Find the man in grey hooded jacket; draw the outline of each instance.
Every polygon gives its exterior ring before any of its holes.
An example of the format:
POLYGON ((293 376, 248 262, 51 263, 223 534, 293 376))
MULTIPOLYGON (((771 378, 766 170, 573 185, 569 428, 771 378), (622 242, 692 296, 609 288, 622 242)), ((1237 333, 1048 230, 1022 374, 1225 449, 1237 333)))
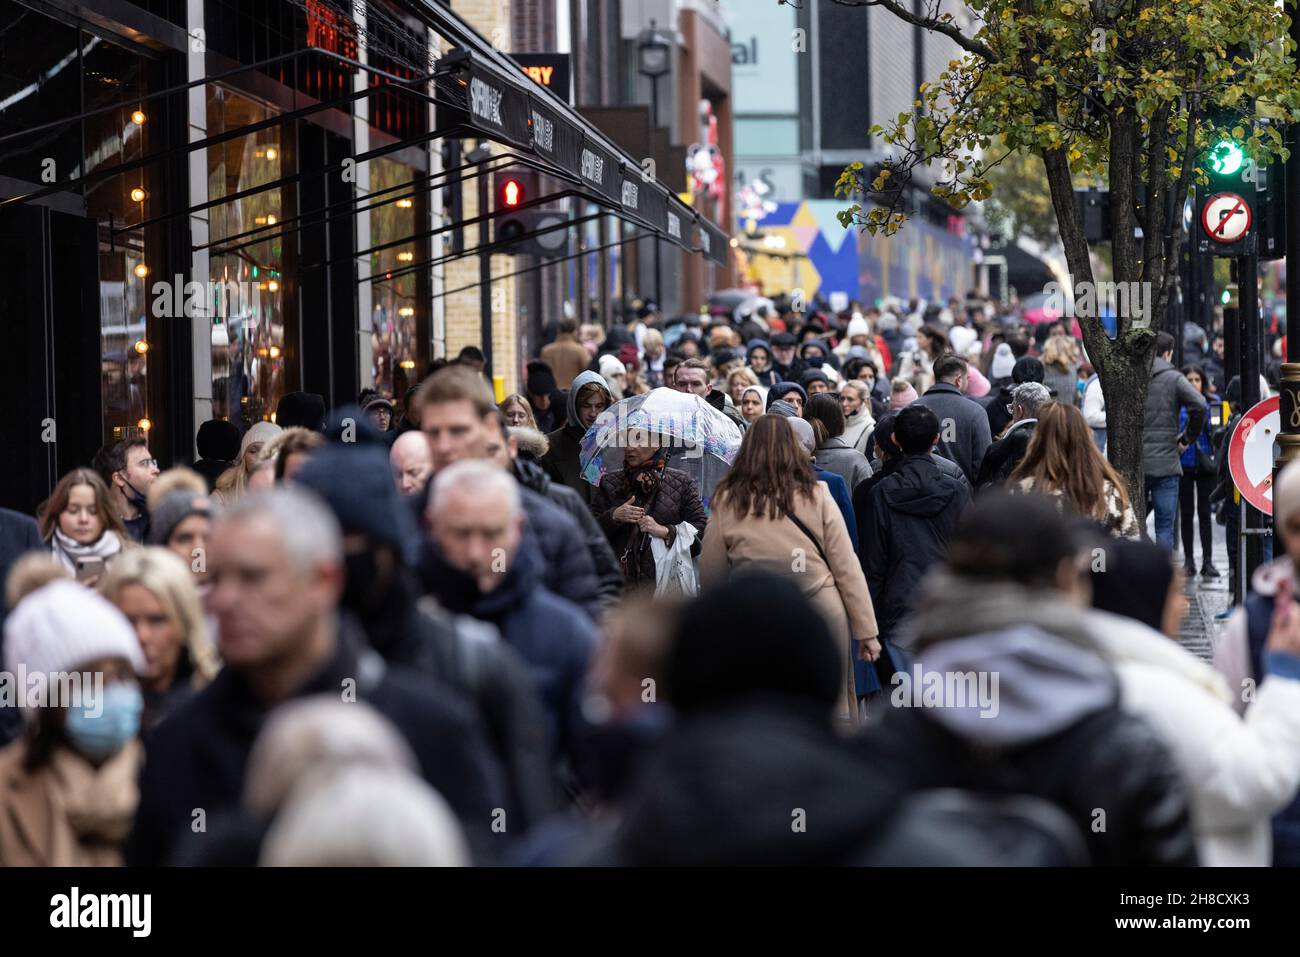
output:
POLYGON ((1174 346, 1174 337, 1164 331, 1156 336, 1155 351, 1147 397, 1143 438, 1143 466, 1148 514, 1154 507, 1156 539, 1160 545, 1173 549, 1174 521, 1178 505, 1179 480, 1182 474, 1181 455, 1197 438, 1206 419, 1207 404, 1205 399, 1171 363, 1174 346), (1187 408, 1186 428, 1180 428, 1180 409, 1187 408))
POLYGON ((541 465, 553 481, 566 485, 580 494, 585 504, 589 504, 594 486, 582 479, 579 458, 581 439, 600 414, 612 404, 612 396, 603 378, 597 372, 585 371, 575 377, 568 392, 566 425, 546 435, 550 449, 541 460, 541 465))

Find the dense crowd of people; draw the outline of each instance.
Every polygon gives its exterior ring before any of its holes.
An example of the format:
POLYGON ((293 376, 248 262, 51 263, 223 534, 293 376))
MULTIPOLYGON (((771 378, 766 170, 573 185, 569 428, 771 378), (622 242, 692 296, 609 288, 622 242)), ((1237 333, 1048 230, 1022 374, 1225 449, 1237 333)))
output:
POLYGON ((5 673, 94 676, 95 693, 84 701, 39 694, 0 709, 0 865, 918 864, 1300 865, 1300 464, 1283 471, 1274 493, 1279 544, 1209 663, 1178 645, 1187 576, 1213 577, 1211 521, 1224 512, 1222 394, 1222 337, 1198 330, 1183 346, 1157 335, 1144 434, 1145 502, 1136 502, 1105 456, 1105 401, 1076 333, 1063 322, 1025 323, 1016 310, 972 297, 933 307, 914 302, 797 313, 787 300, 667 321, 648 303, 607 328, 562 318, 525 371, 521 393, 493 396, 475 347, 435 367, 402 397, 367 392, 337 410, 308 392, 284 396, 271 423, 204 422, 192 465, 161 470, 144 437, 122 439, 63 477, 34 516, 0 510, 5 673), (718 447, 632 423, 637 402, 657 396, 718 447), (1173 558, 1177 514, 1184 561, 1173 558))

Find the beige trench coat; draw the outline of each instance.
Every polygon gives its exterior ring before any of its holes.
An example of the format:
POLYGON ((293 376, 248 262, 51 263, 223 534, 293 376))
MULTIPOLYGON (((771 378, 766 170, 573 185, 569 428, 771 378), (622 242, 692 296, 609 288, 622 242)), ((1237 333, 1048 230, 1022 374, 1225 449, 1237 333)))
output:
POLYGON ((839 716, 855 722, 857 713, 852 662, 856 649, 853 641, 878 637, 878 630, 868 587, 841 513, 825 483, 817 482, 815 501, 797 500, 797 517, 818 537, 829 561, 829 566, 808 536, 786 516, 776 520, 752 515, 741 517, 723 503, 714 503, 700 557, 701 586, 706 588, 726 578, 732 570, 759 567, 786 575, 795 581, 826 622, 843 655, 844 679, 837 709, 839 716))

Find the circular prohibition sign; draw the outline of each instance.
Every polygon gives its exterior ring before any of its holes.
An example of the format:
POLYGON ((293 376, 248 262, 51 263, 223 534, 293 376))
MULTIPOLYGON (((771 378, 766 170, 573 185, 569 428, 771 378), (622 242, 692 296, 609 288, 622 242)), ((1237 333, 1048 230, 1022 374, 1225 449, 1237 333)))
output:
POLYGON ((1259 402, 1246 412, 1233 432, 1228 450, 1230 474, 1235 485, 1244 499, 1261 512, 1271 515, 1273 511, 1273 473, 1276 437, 1281 429, 1279 396, 1273 396, 1259 402))
POLYGON ((1203 208, 1201 221, 1206 234, 1212 239, 1221 243, 1233 243, 1239 241, 1250 230, 1252 219, 1252 212, 1249 205, 1243 197, 1233 193, 1226 192, 1213 195, 1207 199, 1203 208))

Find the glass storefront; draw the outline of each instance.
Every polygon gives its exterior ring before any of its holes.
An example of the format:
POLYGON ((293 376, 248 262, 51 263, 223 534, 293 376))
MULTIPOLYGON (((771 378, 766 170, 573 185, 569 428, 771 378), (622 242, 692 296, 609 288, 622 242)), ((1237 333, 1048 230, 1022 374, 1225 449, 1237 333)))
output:
POLYGON ((406 165, 382 157, 369 162, 370 192, 377 197, 368 201, 371 246, 399 243, 371 253, 372 299, 371 364, 369 385, 387 396, 400 398, 413 378, 418 358, 417 325, 417 275, 412 270, 393 274, 426 257, 416 242, 399 242, 416 233, 417 211, 411 189, 397 188, 413 181, 418 172, 406 165))
MULTIPOLYGON (((285 127, 271 126, 207 148, 208 200, 236 197, 211 208, 209 215, 210 241, 228 240, 214 249, 209 261, 209 285, 213 318, 212 331, 213 416, 234 421, 243 428, 261 420, 271 419, 281 397, 295 387, 288 374, 296 359, 296 343, 286 336, 285 310, 284 247, 293 234, 281 237, 277 225, 286 217, 282 187, 256 189, 284 178, 286 165, 281 137, 285 127)), ((207 133, 211 136, 263 121, 275 114, 269 106, 215 84, 207 88, 207 133)))
POLYGON ((152 429, 155 420, 150 411, 150 286, 154 282, 148 244, 157 241, 158 227, 133 228, 161 209, 155 197, 156 169, 152 164, 131 172, 95 178, 101 171, 144 157, 150 149, 149 105, 136 99, 146 94, 156 61, 91 33, 12 2, 0 2, 0 136, 27 130, 30 134, 0 143, 0 176, 5 177, 9 194, 32 192, 54 183, 86 180, 51 202, 64 211, 84 201, 84 215, 98 224, 98 273, 100 308, 100 363, 104 440, 109 441, 152 429), (119 107, 78 120, 78 114, 115 105, 119 107))
MULTIPOLYGON (((99 266, 101 333, 101 381, 105 441, 112 441, 134 433, 151 431, 154 421, 149 400, 150 351, 156 341, 149 324, 168 320, 151 317, 152 287, 160 278, 147 244, 156 238, 154 227, 136 228, 150 215, 162 211, 155 184, 156 170, 151 163, 143 168, 89 184, 85 193, 88 211, 100 221, 99 266)), ((84 120, 85 174, 142 158, 149 149, 152 104, 133 100, 147 92, 142 60, 122 49, 103 42, 84 46, 86 109, 126 102, 115 109, 84 120)))

